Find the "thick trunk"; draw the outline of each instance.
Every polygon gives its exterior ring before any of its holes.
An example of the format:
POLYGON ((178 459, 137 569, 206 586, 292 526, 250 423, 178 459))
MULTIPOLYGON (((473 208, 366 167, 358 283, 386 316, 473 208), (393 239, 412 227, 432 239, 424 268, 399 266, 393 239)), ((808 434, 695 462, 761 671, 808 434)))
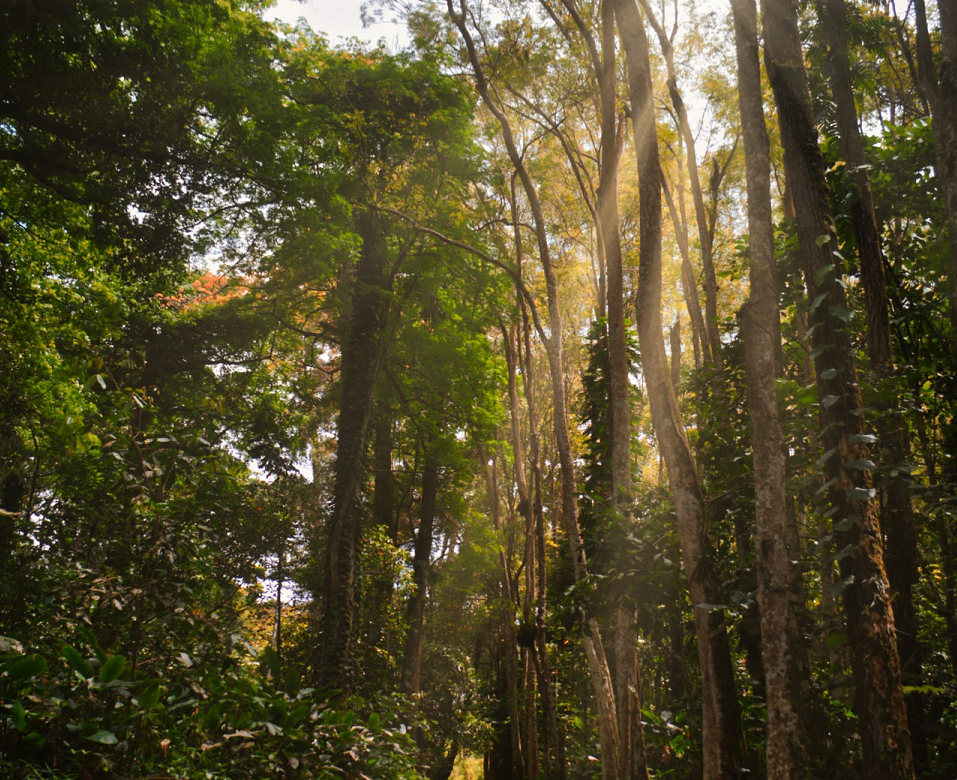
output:
POLYGON ((765 7, 766 64, 777 107, 789 183, 794 197, 800 254, 810 303, 809 313, 825 455, 823 459, 835 539, 839 550, 850 655, 855 683, 855 704, 859 722, 865 775, 876 780, 903 780, 915 777, 894 630, 891 597, 883 560, 882 541, 867 461, 860 394, 846 325, 849 316, 837 251, 822 158, 812 112, 797 23, 796 4, 791 0, 767 0, 765 7))
POLYGON ((780 343, 780 321, 777 284, 774 267, 774 245, 770 190, 770 153, 761 95, 755 0, 732 0, 737 55, 739 104, 746 161, 750 270, 750 296, 744 319, 747 382, 752 431, 755 495, 755 533, 761 639, 767 709, 767 739, 766 756, 768 780, 795 780, 805 775, 807 766, 805 697, 807 682, 799 620, 801 606, 800 551, 789 544, 798 537, 787 509, 786 450, 775 389, 780 343))
POLYGON ((694 609, 702 683, 703 711, 703 759, 705 780, 731 777, 743 753, 743 736, 727 633, 713 574, 705 556, 706 528, 705 506, 692 454, 679 413, 664 346, 661 316, 661 198, 660 173, 648 44, 634 0, 616 0, 615 7, 628 68, 639 179, 640 236, 639 283, 637 320, 642 363, 656 437, 667 467, 675 504, 682 550, 694 609))
MULTIPOLYGON (((853 180, 856 198, 852 204, 851 222, 857 245, 867 313, 866 340, 871 369, 879 381, 891 378, 895 373, 881 242, 854 98, 848 54, 846 7, 843 0, 827 0, 822 5, 822 19, 830 35, 829 46, 830 82, 835 103, 838 128, 844 155, 853 180)), ((908 481, 902 475, 888 478, 881 486, 887 496, 881 508, 880 523, 886 537, 885 550, 887 574, 893 594, 893 606, 903 684, 916 689, 922 685, 920 649, 917 639, 917 618, 912 591, 918 580, 918 540, 908 481)), ((897 404, 878 399, 876 404, 882 464, 889 469, 908 462, 910 451, 906 424, 897 404)), ((926 759, 926 742, 923 725, 923 709, 920 693, 915 690, 907 696, 908 721, 917 762, 921 765, 926 759)))
POLYGON ((355 673, 353 658, 357 611, 357 569, 361 521, 361 490, 367 469, 366 458, 367 437, 373 402, 373 392, 380 363, 381 339, 385 316, 385 251, 379 215, 376 209, 369 206, 357 209, 356 230, 362 242, 351 299, 348 333, 341 346, 341 368, 337 458, 335 472, 332 512, 328 522, 326 577, 319 676, 320 689, 351 693, 355 673))

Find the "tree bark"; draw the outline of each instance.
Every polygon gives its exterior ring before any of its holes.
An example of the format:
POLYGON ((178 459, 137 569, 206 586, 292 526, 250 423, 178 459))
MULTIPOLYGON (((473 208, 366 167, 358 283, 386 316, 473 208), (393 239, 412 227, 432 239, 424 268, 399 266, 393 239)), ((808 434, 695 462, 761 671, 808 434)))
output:
POLYGON ((802 634, 799 619, 803 599, 799 565, 800 552, 789 543, 798 537, 787 509, 786 448, 775 387, 781 338, 770 190, 770 149, 763 109, 755 0, 732 0, 738 71, 738 91, 746 165, 750 275, 750 295, 743 320, 749 407, 751 415, 755 497, 755 526, 758 593, 767 714, 767 780, 795 780, 806 775, 807 766, 805 701, 808 688, 806 662, 801 652, 802 634))
MULTIPOLYGON (((891 379, 895 373, 882 248, 853 91, 848 53, 846 8, 843 0, 828 0, 818 5, 829 36, 828 47, 831 89, 835 101, 838 130, 845 159, 852 177, 856 197, 852 203, 851 223, 858 249, 867 316, 866 341, 870 365, 879 383, 891 379)), ((887 573, 892 592, 898 651, 901 660, 903 684, 915 688, 922 686, 921 655, 917 635, 917 618, 912 591, 918 580, 918 540, 908 481, 904 475, 888 477, 881 485, 887 496, 881 507, 880 523, 886 537, 885 552, 887 573)), ((878 398, 874 403, 878 413, 877 426, 883 466, 887 469, 896 468, 909 461, 910 451, 907 426, 897 403, 878 398)), ((920 766, 926 759, 926 741, 923 725, 923 707, 920 693, 915 691, 907 695, 908 721, 916 760, 920 766)))
POLYGON ((656 33, 667 67, 667 87, 678 121, 679 134, 685 147, 688 171, 688 180, 691 190, 698 232, 705 292, 705 318, 706 334, 709 348, 705 355, 709 353, 714 361, 719 360, 720 348, 717 308, 717 282, 713 259, 713 236, 705 206, 696 157, 695 140, 681 92, 678 88, 673 45, 655 16, 648 0, 640 0, 649 22, 656 33))
MULTIPOLYGON (((516 609, 521 609, 520 633, 533 625, 532 614, 536 587, 535 574, 536 570, 534 512, 528 487, 524 462, 525 457, 522 445, 517 380, 517 369, 516 328, 502 328, 507 373, 513 458, 519 500, 518 509, 524 523, 524 542, 523 559, 525 582, 524 600, 521 605, 515 604, 516 609)), ((525 747, 524 760, 527 777, 537 777, 538 753, 537 722, 534 692, 535 673, 530 656, 534 654, 534 636, 530 647, 526 642, 520 642, 522 655, 524 708, 522 743, 525 747)))
POLYGON ((333 507, 328 523, 325 588, 319 678, 319 689, 350 694, 356 678, 353 659, 357 611, 357 568, 361 521, 361 489, 367 469, 366 456, 369 423, 373 404, 373 393, 380 364, 381 336, 385 321, 386 259, 379 213, 373 206, 357 207, 356 230, 362 242, 351 299, 351 315, 346 336, 341 346, 341 368, 337 454, 333 493, 333 507))
POLYGON ((700 300, 687 241, 687 235, 682 222, 679 218, 671 192, 663 173, 661 179, 662 189, 669 211, 682 259, 681 270, 682 289, 691 325, 696 367, 701 367, 703 363, 711 363, 711 351, 705 332, 704 317, 701 310, 700 300))
MULTIPOLYGON (((623 527, 631 521, 628 507, 631 502, 631 416, 622 255, 620 230, 618 184, 619 161, 617 99, 615 19, 612 0, 603 0, 601 7, 601 70, 599 76, 601 115, 601 168, 598 192, 598 210, 601 221, 607 280, 607 290, 609 377, 609 409, 611 444, 611 465, 610 504, 615 513, 616 522, 623 527)), ((620 776, 622 780, 647 780, 648 774, 641 718, 640 681, 635 607, 620 589, 614 596, 618 603, 614 616, 615 698, 617 709, 620 757, 620 776)))
POLYGON ((822 157, 814 123, 797 22, 797 9, 794 0, 766 0, 764 15, 766 64, 777 107, 789 184, 793 191, 800 253, 810 304, 809 311, 817 388, 820 401, 824 463, 834 534, 839 551, 845 612, 865 775, 876 780, 903 780, 915 777, 894 630, 891 598, 884 565, 880 531, 867 462, 862 405, 846 322, 850 316, 843 288, 822 157))
POLYGON ((953 297, 951 301, 950 315, 954 333, 952 344, 952 361, 957 364, 957 10, 951 0, 938 1, 941 47, 939 68, 935 63, 928 27, 925 0, 915 0, 917 59, 918 73, 930 106, 936 159, 936 169, 943 197, 949 242, 951 266, 950 272, 953 297))
POLYGON ((375 421, 373 452, 374 483, 373 488, 372 514, 374 523, 384 528, 393 544, 397 543, 397 530, 394 509, 392 459, 393 449, 393 439, 391 410, 385 404, 379 406, 375 421))
POLYGON ((743 736, 728 639, 717 588, 706 552, 706 520, 704 500, 689 443, 679 414, 665 351, 660 308, 662 291, 660 162, 658 152, 648 45, 635 0, 616 0, 615 7, 628 69, 639 180, 640 237, 639 278, 637 322, 642 363, 656 438, 666 463, 675 504, 680 540, 694 609, 702 683, 703 713, 703 759, 705 780, 730 777, 743 756, 743 736))
POLYGON ((412 563, 414 591, 409 600, 406 613, 408 626, 401 670, 401 691, 412 696, 421 690, 421 666, 423 646, 425 605, 427 600, 434 525, 436 513, 439 475, 438 462, 431 448, 426 452, 423 468, 419 521, 419 526, 414 538, 414 550, 412 563))
MULTIPOLYGON (((535 636, 535 668, 556 759, 552 765, 547 749, 544 754, 544 777, 565 780, 567 773, 564 746, 564 735, 559 726, 555 691, 552 686, 551 669, 547 651, 545 529, 543 509, 541 464, 537 406, 533 374, 531 340, 531 322, 525 300, 518 295, 522 321, 521 338, 516 342, 518 362, 522 365, 523 391, 528 412, 529 458, 531 470, 531 483, 529 487, 531 515, 534 523, 536 565, 535 636)), ((511 205, 518 274, 522 275, 524 253, 518 214, 513 191, 511 205)))

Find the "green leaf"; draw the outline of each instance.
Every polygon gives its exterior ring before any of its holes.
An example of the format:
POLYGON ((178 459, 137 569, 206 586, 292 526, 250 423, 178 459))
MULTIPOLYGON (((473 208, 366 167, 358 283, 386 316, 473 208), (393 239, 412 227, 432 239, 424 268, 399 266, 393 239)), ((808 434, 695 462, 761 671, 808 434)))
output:
POLYGON ((817 246, 822 247, 830 241, 830 234, 822 234, 817 236, 815 240, 817 246))
POLYGON ((812 303, 808 310, 810 314, 811 313, 815 312, 819 306, 823 303, 826 297, 826 293, 822 293, 818 294, 815 299, 812 303))
POLYGON ((108 745, 113 745, 118 743, 119 741, 115 734, 109 731, 102 729, 85 738, 91 741, 101 744, 108 745))
POLYGON ((829 313, 833 316, 837 317, 845 323, 850 323, 854 311, 845 305, 841 304, 840 305, 829 306, 829 313))
POLYGON ((826 643, 828 648, 833 651, 843 646, 847 643, 847 636, 842 632, 833 632, 826 638, 826 643))
POLYGON ((260 666, 261 671, 269 674, 276 685, 281 685, 281 676, 280 661, 278 656, 273 647, 267 645, 261 652, 259 656, 260 666))
POLYGON ((109 657, 100 670, 98 678, 100 682, 106 684, 114 681, 119 678, 126 664, 125 656, 117 654, 109 657))
MULTIPOLYGON (((815 281, 818 286, 822 285, 827 278, 829 274, 834 267, 834 264, 829 264, 821 267, 815 272, 815 281)), ((826 242, 828 238, 827 236, 823 236, 826 242)))
POLYGON ((26 712, 20 701, 14 701, 11 707, 11 715, 13 723, 16 729, 21 732, 26 730, 26 712))
POLYGON ((855 514, 851 514, 834 525, 834 530, 838 532, 843 533, 851 530, 859 519, 859 515, 855 514))
POLYGON ((849 556, 853 554, 856 549, 856 545, 849 544, 837 553, 832 556, 831 559, 834 562, 838 562, 849 556))
POLYGON ((39 676, 46 670, 47 666, 46 660, 41 656, 37 654, 31 654, 17 660, 9 669, 7 673, 7 678, 13 680, 39 676))
POLYGON ((283 679, 283 691, 290 696, 296 697, 302 688, 301 673, 296 669, 291 667, 286 670, 283 679))
POLYGON ((846 494, 849 499, 857 501, 865 501, 865 502, 873 500, 876 495, 876 490, 873 488, 851 488, 846 491, 846 494))
POLYGON ((854 583, 855 579, 854 575, 850 575, 827 589, 829 594, 835 598, 841 597, 846 589, 852 584, 854 583))
POLYGON ((154 682, 145 689, 138 697, 137 701, 138 705, 141 710, 149 709, 155 706, 159 700, 161 692, 159 684, 154 682))
POLYGON ((64 645, 61 651, 61 656, 66 660, 69 665, 82 679, 86 680, 94 677, 95 673, 92 667, 81 655, 75 648, 69 645, 64 645))

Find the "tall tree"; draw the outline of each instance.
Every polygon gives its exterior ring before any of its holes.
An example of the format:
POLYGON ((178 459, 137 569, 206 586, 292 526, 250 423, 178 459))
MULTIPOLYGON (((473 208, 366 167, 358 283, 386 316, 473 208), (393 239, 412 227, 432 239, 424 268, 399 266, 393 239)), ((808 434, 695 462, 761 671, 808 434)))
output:
POLYGON ((704 497, 670 377, 670 371, 664 347, 661 314, 662 277, 660 164, 654 110, 654 95, 647 38, 634 0, 616 0, 616 17, 627 62, 639 181, 640 209, 639 268, 637 318, 642 370, 645 376, 655 434, 667 468, 677 516, 680 539, 694 611, 702 685, 704 773, 706 780, 733 775, 743 756, 743 736, 730 651, 719 591, 707 553, 707 520, 704 497))
POLYGON ((658 38, 667 67, 667 87, 677 119, 679 134, 685 149, 689 184, 691 189, 698 235, 704 283, 705 301, 705 333, 708 341, 703 346, 704 362, 718 361, 721 344, 718 327, 717 300, 717 279, 713 258, 714 234, 705 205, 703 188, 700 181, 694 136, 684 101, 678 85, 674 57, 673 37, 677 30, 677 19, 671 38, 657 18, 648 0, 640 0, 647 18, 658 38))
MULTIPOLYGON (((847 9, 844 0, 828 0, 819 5, 819 13, 828 33, 829 79, 834 100, 840 141, 853 183, 851 222, 859 258, 867 318, 866 339, 869 362, 879 384, 885 384, 895 376, 889 308, 879 227, 854 95, 849 56, 847 9)), ((909 481, 900 474, 877 485, 887 494, 880 513, 881 526, 886 536, 885 555, 888 579, 893 593, 893 608, 904 684, 915 689, 922 685, 921 662, 913 590, 918 578, 918 542, 909 481)), ((897 403, 880 398, 874 403, 879 416, 876 423, 882 462, 889 471, 908 461, 910 452, 906 423, 897 403)), ((926 742, 923 735, 923 708, 919 694, 915 690, 907 698, 909 726, 916 754, 926 754, 926 742)))
POLYGON ((738 72, 738 95, 745 152, 748 202, 748 235, 751 294, 743 317, 754 470, 756 550, 763 664, 768 715, 766 756, 768 780, 796 780, 804 775, 807 765, 805 700, 807 691, 806 664, 802 656, 801 616, 802 598, 797 529, 787 509, 786 445, 781 423, 775 381, 779 373, 778 358, 781 342, 778 287, 776 279, 770 185, 770 146, 764 117, 757 33, 757 14, 754 0, 732 0, 738 72))
MULTIPOLYGON (((955 294, 951 301, 950 313, 953 328, 957 334, 957 12, 947 0, 938 1, 940 28, 940 56, 938 65, 932 47, 925 0, 915 0, 916 22, 916 55, 918 75, 930 107, 936 159, 936 172, 939 180, 944 203, 951 262, 950 273, 955 294)), ((957 362, 957 339, 953 342, 954 358, 957 362)))
POLYGON ((359 544, 362 524, 362 492, 368 470, 366 452, 376 382, 382 356, 392 276, 404 255, 391 250, 386 240, 389 218, 382 213, 380 202, 403 196, 420 204, 435 196, 445 177, 443 166, 435 166, 435 158, 454 150, 463 129, 468 104, 458 84, 436 73, 434 64, 376 55, 365 59, 332 56, 319 63, 300 63, 307 77, 297 87, 297 99, 324 121, 326 108, 342 94, 351 95, 350 109, 332 117, 311 142, 324 148, 334 137, 344 158, 335 160, 347 173, 342 182, 342 195, 352 200, 354 233, 359 245, 353 278, 346 280, 345 322, 341 322, 339 406, 335 475, 330 516, 327 523, 326 557, 319 681, 322 688, 349 693, 354 683, 359 544), (324 73, 321 80, 311 81, 307 76, 319 68, 324 73))
POLYGON ((767 0, 764 10, 765 60, 777 107, 789 183, 794 199, 800 256, 810 305, 809 316, 821 418, 824 468, 835 538, 838 545, 849 646, 855 685, 855 706, 860 722, 865 774, 879 780, 913 778, 914 772, 894 629, 892 603, 884 563, 881 533, 870 475, 860 392, 847 327, 850 314, 841 278, 842 269, 834 235, 829 196, 808 87, 798 29, 796 3, 786 0, 767 0))

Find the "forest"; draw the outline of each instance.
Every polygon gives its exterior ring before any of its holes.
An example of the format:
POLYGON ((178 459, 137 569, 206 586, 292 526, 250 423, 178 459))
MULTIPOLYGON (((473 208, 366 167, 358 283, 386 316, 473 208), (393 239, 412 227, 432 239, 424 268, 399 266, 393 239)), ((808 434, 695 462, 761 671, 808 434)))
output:
POLYGON ((851 780, 954 780, 957 769, 957 7, 953 0, 603 0, 370 0, 365 19, 396 19, 408 32, 402 47, 331 40, 305 23, 266 22, 270 0, 8 0, 0 4, 0 777, 16 780, 449 780, 851 780))

